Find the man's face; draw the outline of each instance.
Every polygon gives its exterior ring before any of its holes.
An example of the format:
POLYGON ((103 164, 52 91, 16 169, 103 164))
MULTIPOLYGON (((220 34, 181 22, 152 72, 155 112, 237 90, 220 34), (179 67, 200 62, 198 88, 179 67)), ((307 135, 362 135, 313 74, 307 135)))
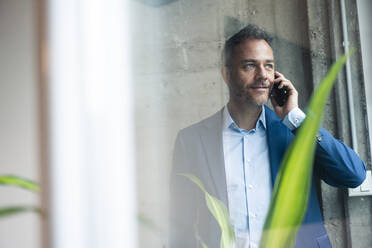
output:
POLYGON ((272 48, 269 45, 265 40, 247 39, 235 47, 232 55, 231 66, 228 70, 226 79, 230 92, 230 97, 231 99, 243 104, 247 104, 256 106, 260 106, 267 103, 274 78, 274 60, 272 48))

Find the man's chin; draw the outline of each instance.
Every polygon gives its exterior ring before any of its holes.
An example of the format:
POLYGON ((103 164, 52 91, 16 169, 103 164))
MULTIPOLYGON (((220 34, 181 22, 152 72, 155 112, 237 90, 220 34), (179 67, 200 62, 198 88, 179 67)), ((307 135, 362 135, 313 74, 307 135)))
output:
POLYGON ((236 98, 237 102, 240 102, 240 104, 249 105, 253 107, 253 106, 258 107, 263 106, 263 105, 268 103, 268 97, 260 97, 254 98, 250 96, 248 96, 244 97, 236 98))
POLYGON ((267 104, 268 100, 268 98, 263 98, 265 99, 254 99, 253 103, 255 104, 253 105, 260 106, 264 106, 262 105, 267 104))

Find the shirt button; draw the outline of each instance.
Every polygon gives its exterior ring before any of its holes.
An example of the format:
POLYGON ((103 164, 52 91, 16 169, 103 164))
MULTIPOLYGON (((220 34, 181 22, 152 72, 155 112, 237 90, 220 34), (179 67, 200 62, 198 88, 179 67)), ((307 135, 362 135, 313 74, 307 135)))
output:
POLYGON ((257 215, 254 213, 251 212, 249 213, 250 217, 255 218, 257 215))
POLYGON ((296 117, 294 120, 294 124, 295 122, 297 124, 299 121, 298 117, 297 119, 296 117))
POLYGON ((252 189, 253 187, 254 186, 250 184, 248 185, 249 189, 252 189))
POLYGON ((251 243, 250 247, 253 248, 257 248, 258 247, 255 243, 251 243))
POLYGON ((322 141, 322 136, 321 135, 317 135, 316 137, 319 142, 322 141))

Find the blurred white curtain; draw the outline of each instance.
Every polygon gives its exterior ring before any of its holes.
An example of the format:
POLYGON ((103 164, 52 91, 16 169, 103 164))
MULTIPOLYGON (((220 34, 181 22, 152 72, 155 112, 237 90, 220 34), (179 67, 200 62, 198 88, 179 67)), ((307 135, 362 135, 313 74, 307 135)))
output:
POLYGON ((112 248, 137 247, 137 243, 134 151, 131 83, 127 36, 129 26, 126 0, 48 0, 47 5, 47 44, 49 97, 49 126, 51 201, 50 209, 52 242, 53 248, 92 248, 99 247, 112 248))

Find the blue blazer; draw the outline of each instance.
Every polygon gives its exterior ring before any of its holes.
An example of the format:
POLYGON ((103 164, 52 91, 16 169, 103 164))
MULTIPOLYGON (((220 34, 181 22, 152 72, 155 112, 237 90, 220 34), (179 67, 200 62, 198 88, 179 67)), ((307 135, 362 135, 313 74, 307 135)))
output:
MULTIPOLYGON (((211 248, 216 248, 220 246, 221 233, 217 222, 207 208, 203 193, 187 179, 177 175, 177 173, 190 173, 196 175, 204 184, 208 192, 219 199, 228 207, 226 180, 222 140, 222 110, 212 116, 180 131, 176 139, 170 188, 170 239, 169 248, 189 248, 200 247, 200 241, 195 237, 199 237, 211 248)), ((331 247, 327 233, 324 227, 316 190, 314 179, 320 178, 330 185, 337 187, 357 187, 362 183, 365 177, 365 166, 363 162, 354 151, 336 139, 328 132, 324 128, 320 128, 317 138, 317 145, 314 163, 313 181, 306 213, 302 224, 296 236, 295 248, 331 247)), ((286 150, 295 136, 293 132, 285 126, 272 110, 265 106, 268 145, 271 170, 272 184, 273 186, 283 157, 286 150)))

